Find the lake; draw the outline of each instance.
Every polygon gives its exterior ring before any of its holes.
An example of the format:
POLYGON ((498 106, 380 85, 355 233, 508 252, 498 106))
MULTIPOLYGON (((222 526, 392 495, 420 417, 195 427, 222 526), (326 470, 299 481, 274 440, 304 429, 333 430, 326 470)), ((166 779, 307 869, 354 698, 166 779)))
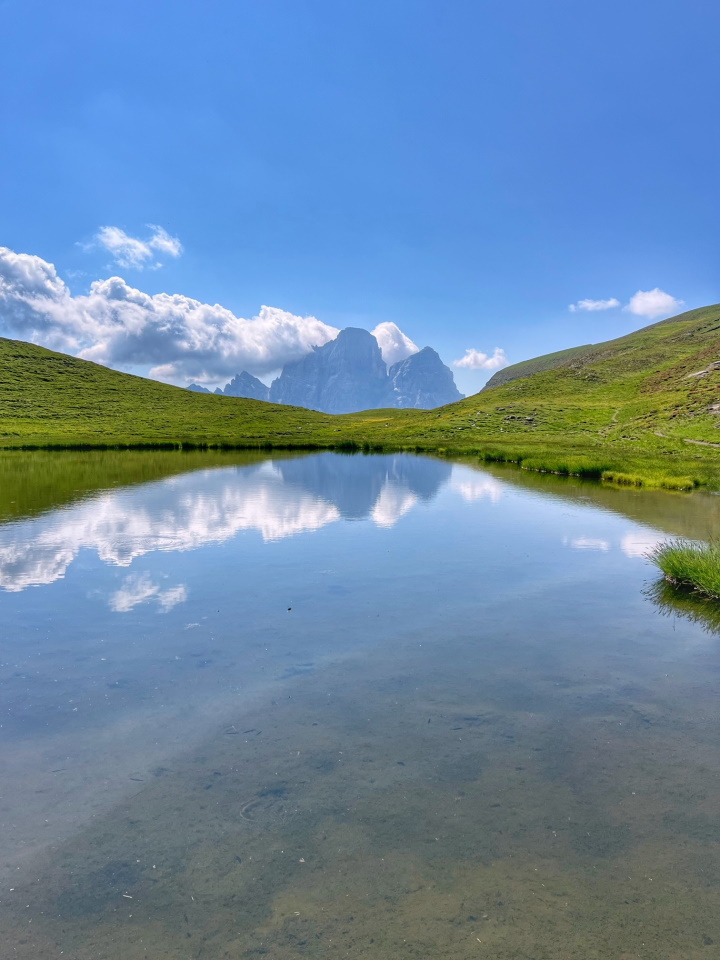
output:
POLYGON ((1 793, 0 806, 0 957, 24 960, 163 960, 377 958, 532 960, 703 960, 720 955, 720 616, 659 587, 645 553, 668 536, 706 537, 720 533, 720 496, 620 489, 513 469, 403 455, 108 453, 0 454, 1 793))

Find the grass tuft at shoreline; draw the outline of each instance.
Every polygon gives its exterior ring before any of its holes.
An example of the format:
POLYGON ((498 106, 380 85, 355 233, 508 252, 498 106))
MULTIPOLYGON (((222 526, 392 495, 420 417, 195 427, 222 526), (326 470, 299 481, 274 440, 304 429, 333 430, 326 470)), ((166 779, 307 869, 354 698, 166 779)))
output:
POLYGON ((690 491, 708 481, 700 477, 668 472, 663 463, 649 456, 629 458, 624 462, 634 470, 620 469, 611 460, 618 456, 617 451, 590 453, 563 452, 562 447, 544 451, 508 450, 502 451, 495 449, 482 451, 479 456, 484 462, 509 462, 525 470, 599 480, 616 485, 682 491, 690 491))
POLYGON ((622 485, 682 491, 689 491, 700 485, 701 481, 695 477, 671 475, 660 471, 650 475, 632 474, 614 470, 605 470, 600 477, 603 481, 622 485))
POLYGON ((714 600, 720 600, 720 541, 713 541, 709 543, 703 543, 679 539, 660 544, 649 555, 649 559, 658 566, 667 581, 676 587, 699 593, 714 600))

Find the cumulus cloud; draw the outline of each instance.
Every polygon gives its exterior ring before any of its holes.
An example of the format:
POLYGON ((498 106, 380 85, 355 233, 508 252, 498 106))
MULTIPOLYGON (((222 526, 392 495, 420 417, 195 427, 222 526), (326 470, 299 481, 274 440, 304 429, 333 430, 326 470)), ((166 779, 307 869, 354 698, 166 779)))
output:
POLYGON ((182 245, 177 237, 172 237, 162 226, 147 224, 148 228, 152 231, 151 235, 143 240, 128 234, 117 226, 102 226, 94 238, 94 243, 89 246, 97 245, 110 253, 115 264, 121 268, 141 270, 149 266, 156 268, 163 265, 156 258, 157 254, 174 258, 179 257, 183 251, 182 245))
POLYGON ((152 296, 133 287, 119 276, 93 282, 87 295, 73 296, 53 265, 39 257, 0 247, 0 318, 4 333, 107 365, 126 369, 151 365, 151 375, 175 383, 217 383, 245 369, 260 375, 279 369, 284 363, 304 356, 313 348, 334 339, 339 331, 311 316, 301 317, 267 305, 252 319, 241 318, 219 304, 209 304, 178 294, 159 293, 152 296))
POLYGON ((589 311, 591 312, 602 311, 616 308, 620 306, 620 302, 616 297, 602 300, 583 299, 569 305, 570 312, 583 311, 589 311))
POLYGON ((420 351, 416 344, 402 332, 394 322, 384 322, 377 325, 371 332, 378 341, 385 363, 389 366, 404 359, 420 351))
POLYGON ((682 300, 676 298, 657 287, 649 291, 638 291, 624 308, 627 312, 649 319, 665 318, 677 313, 684 304, 682 300))
POLYGON ((472 348, 468 348, 461 359, 454 361, 453 365, 458 368, 463 368, 475 370, 496 370, 509 365, 503 348, 495 348, 493 354, 489 355, 472 348))

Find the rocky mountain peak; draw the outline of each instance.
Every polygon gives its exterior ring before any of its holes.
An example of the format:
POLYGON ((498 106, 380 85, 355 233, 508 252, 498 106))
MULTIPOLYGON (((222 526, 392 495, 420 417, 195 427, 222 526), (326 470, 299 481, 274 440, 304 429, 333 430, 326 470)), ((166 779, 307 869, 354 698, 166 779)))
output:
POLYGON ((246 371, 243 371, 237 375, 227 384, 223 390, 217 388, 215 392, 226 396, 239 397, 268 401, 269 399, 269 388, 257 378, 246 371))
MULTIPOLYGON (((314 349, 302 359, 287 363, 269 388, 245 370, 236 376, 222 389, 217 388, 214 393, 227 396, 243 397, 302 407, 334 414, 389 407, 434 408, 463 398, 455 386, 452 372, 442 361, 436 351, 428 346, 393 364, 388 371, 376 336, 361 328, 348 327, 340 331, 335 339, 314 349)), ((211 392, 197 384, 191 384, 188 389, 199 392, 211 392)))
POLYGON ((457 390, 452 372, 442 361, 437 352, 427 345, 424 349, 390 366, 389 375, 394 391, 394 406, 405 408, 409 407, 429 409, 462 399, 463 395, 457 390))
POLYGON ((285 365, 281 375, 271 385, 269 398, 272 402, 296 405, 329 413, 344 413, 393 405, 392 389, 377 340, 367 330, 349 327, 341 330, 336 339, 316 348, 306 357, 285 365))

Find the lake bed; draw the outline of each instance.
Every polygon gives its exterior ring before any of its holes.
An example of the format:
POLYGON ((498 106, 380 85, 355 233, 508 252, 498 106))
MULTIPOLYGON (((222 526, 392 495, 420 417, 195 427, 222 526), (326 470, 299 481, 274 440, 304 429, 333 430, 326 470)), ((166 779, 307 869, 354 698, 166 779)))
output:
POLYGON ((0 937, 11 957, 140 958, 490 957, 508 960, 597 958, 687 960, 712 956, 720 943, 720 759, 718 753, 720 654, 717 636, 704 620, 656 602, 647 551, 667 536, 706 537, 720 528, 720 497, 618 489, 515 470, 404 455, 219 455, 55 454, 57 503, 44 480, 49 455, 8 455, 0 464, 5 483, 0 543, 3 726, 0 937))

